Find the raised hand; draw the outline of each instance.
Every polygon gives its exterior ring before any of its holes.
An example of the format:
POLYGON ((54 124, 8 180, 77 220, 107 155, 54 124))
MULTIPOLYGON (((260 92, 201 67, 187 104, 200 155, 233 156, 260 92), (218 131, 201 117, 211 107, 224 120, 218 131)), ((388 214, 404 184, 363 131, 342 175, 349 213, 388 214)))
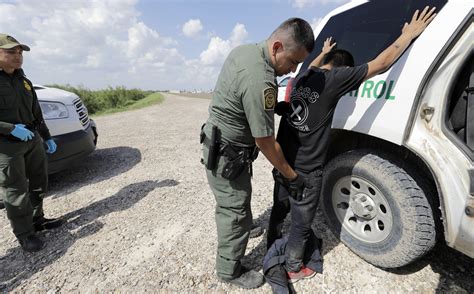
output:
POLYGON ((336 42, 335 42, 331 44, 332 40, 332 37, 330 37, 326 39, 323 45, 322 52, 324 54, 326 54, 330 52, 336 44, 336 42))
POLYGON ((436 7, 431 8, 427 5, 421 13, 417 9, 414 14, 410 23, 405 23, 402 30, 402 34, 407 34, 413 39, 419 36, 433 19, 436 15, 435 11, 436 7))

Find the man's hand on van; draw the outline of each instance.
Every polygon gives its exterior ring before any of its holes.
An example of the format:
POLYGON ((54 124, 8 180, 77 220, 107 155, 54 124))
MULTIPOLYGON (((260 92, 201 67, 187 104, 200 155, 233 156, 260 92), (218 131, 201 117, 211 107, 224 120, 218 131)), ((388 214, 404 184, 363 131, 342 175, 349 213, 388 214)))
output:
POLYGON ((436 7, 430 9, 427 5, 421 13, 417 9, 414 14, 410 23, 405 23, 405 24, 402 30, 402 34, 407 34, 412 39, 416 38, 421 34, 436 15, 435 11, 436 7))
POLYGON ((310 67, 319 67, 323 65, 323 60, 325 55, 331 51, 336 44, 336 42, 333 42, 331 45, 332 39, 332 37, 327 37, 323 45, 323 47, 320 54, 313 60, 309 66, 310 67))
POLYGON ((397 40, 380 54, 373 60, 368 62, 368 69, 367 74, 364 80, 370 79, 372 77, 389 69, 393 64, 403 53, 408 47, 414 38, 418 37, 421 34, 437 14, 434 13, 435 7, 431 8, 427 5, 424 10, 420 14, 418 9, 414 14, 410 23, 405 23, 401 34, 397 40))
POLYGON ((322 54, 326 54, 330 52, 336 44, 336 42, 330 43, 333 41, 332 38, 333 37, 330 37, 326 39, 323 45, 322 52, 322 54))

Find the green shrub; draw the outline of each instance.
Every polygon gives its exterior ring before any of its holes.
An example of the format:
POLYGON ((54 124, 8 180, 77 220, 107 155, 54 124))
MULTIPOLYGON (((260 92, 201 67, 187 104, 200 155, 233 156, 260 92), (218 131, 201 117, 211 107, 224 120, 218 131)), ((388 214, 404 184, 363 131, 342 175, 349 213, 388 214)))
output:
POLYGON ((78 88, 68 85, 48 85, 51 87, 62 89, 74 93, 80 97, 88 109, 89 113, 92 114, 115 108, 122 108, 130 105, 150 95, 154 91, 144 91, 137 89, 127 89, 123 86, 114 88, 110 87, 102 90, 90 90, 80 86, 78 88))

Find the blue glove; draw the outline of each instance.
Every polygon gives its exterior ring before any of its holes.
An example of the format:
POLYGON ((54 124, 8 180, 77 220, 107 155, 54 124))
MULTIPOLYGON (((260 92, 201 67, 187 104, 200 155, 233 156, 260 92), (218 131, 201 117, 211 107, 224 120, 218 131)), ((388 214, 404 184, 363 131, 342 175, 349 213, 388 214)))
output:
POLYGON ((57 147, 57 146, 53 139, 50 139, 45 142, 47 146, 47 148, 46 153, 51 154, 52 154, 56 151, 57 147))
POLYGON ((16 124, 14 129, 12 130, 11 135, 23 141, 27 141, 31 140, 34 136, 34 133, 27 129, 24 124, 16 124))

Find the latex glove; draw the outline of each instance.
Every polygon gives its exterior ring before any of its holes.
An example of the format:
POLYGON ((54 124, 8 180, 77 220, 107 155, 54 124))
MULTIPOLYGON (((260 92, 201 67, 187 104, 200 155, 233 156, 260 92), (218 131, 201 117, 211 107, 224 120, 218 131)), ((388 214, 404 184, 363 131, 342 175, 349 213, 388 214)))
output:
POLYGON ((52 154, 56 151, 57 147, 57 146, 53 139, 50 139, 45 142, 47 146, 47 148, 46 153, 51 154, 52 154))
POLYGON ((290 196, 294 198, 296 201, 300 201, 304 199, 305 197, 305 189, 308 188, 312 188, 312 187, 306 179, 306 178, 298 174, 296 178, 292 180, 289 180, 288 185, 288 190, 290 194, 290 196))
POLYGON ((12 130, 10 134, 19 139, 23 141, 28 141, 32 139, 34 137, 34 133, 27 129, 24 124, 16 124, 14 129, 12 130))
POLYGON ((272 173, 275 181, 286 187, 291 197, 295 199, 296 201, 300 201, 304 199, 305 197, 305 193, 304 193, 306 188, 313 188, 310 184, 306 179, 306 178, 298 174, 296 178, 292 180, 290 180, 284 177, 283 176, 278 170, 274 169, 273 169, 272 173))
POLYGON ((274 111, 277 115, 282 116, 290 112, 291 108, 289 103, 285 101, 281 101, 276 104, 274 111))

